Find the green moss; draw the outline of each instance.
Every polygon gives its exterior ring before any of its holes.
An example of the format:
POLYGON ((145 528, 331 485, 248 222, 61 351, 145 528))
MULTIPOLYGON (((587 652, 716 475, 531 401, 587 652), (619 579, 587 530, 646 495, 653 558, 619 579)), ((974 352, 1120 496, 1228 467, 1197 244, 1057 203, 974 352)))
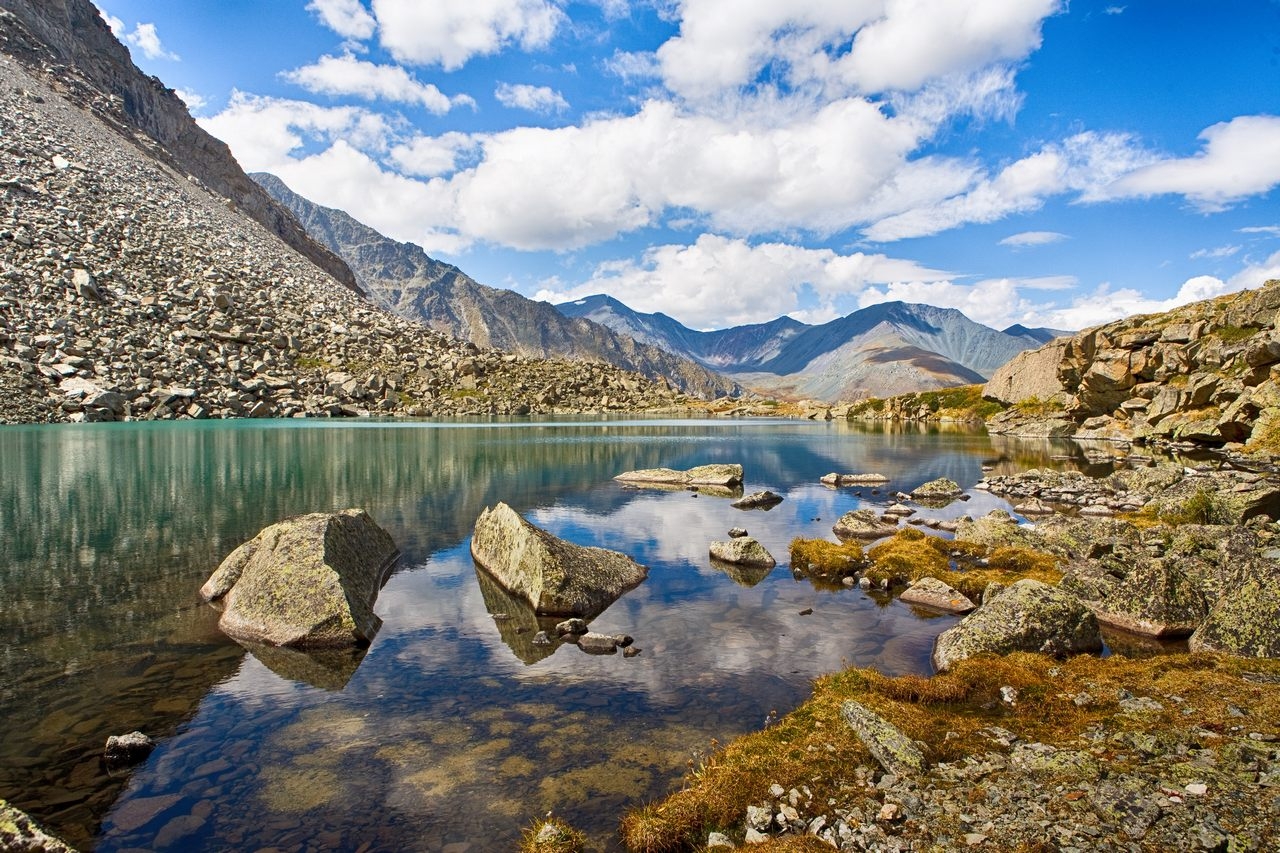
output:
POLYGON ((1036 396, 1031 396, 1013 404, 1013 409, 1021 414, 1033 417, 1046 417, 1062 413, 1065 408, 1060 401, 1052 399, 1047 400, 1036 396))
POLYGON ((1217 492, 1206 487, 1202 487, 1178 504, 1165 508, 1159 512, 1158 517, 1161 522, 1170 525, 1194 524, 1205 525, 1225 525, 1233 523, 1234 515, 1228 501, 1217 492))
POLYGON ((1226 343, 1233 343, 1246 340, 1254 336, 1259 330, 1254 327, 1223 326, 1214 330, 1211 334, 1226 343))

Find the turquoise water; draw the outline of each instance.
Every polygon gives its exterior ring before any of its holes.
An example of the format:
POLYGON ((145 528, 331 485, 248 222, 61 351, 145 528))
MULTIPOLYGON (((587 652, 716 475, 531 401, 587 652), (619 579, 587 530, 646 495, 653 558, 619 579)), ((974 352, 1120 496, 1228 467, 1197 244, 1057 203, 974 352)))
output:
MULTIPOLYGON (((786 547, 794 536, 831 537, 831 525, 846 510, 892 502, 868 489, 829 490, 817 481, 828 471, 884 473, 893 492, 945 475, 970 488, 986 463, 1011 470, 1042 464, 1064 448, 955 430, 875 429, 834 421, 585 420, 570 422, 215 422, 0 429, 0 717, 4 722, 0 793, 84 850, 479 850, 508 849, 528 822, 550 810, 589 832, 597 849, 616 849, 616 821, 625 808, 664 795, 714 738, 722 742, 798 705, 814 677, 850 664, 876 666, 890 673, 927 672, 931 641, 955 619, 924 616, 895 601, 857 591, 823 591, 790 576, 786 547), (201 603, 196 590, 226 554, 263 527, 291 514, 362 506, 391 533, 404 555, 374 608, 385 622, 367 653, 313 658, 287 653, 251 655, 217 631, 215 610, 201 603), (594 621, 593 630, 633 635, 639 656, 589 656, 570 645, 548 650, 530 643, 537 622, 478 574, 468 554, 469 534, 481 510, 499 500, 563 538, 624 551, 651 568, 649 578, 594 621), (786 497, 774 510, 742 512, 720 497, 627 488, 611 479, 625 470, 740 461, 748 492, 768 487, 786 497), (746 526, 781 562, 764 578, 732 577, 709 564, 707 546, 733 526, 746 526), (113 775, 98 760, 107 736, 136 729, 160 743, 146 763, 113 775)), ((980 491, 930 516, 978 515, 1007 504, 980 491)))

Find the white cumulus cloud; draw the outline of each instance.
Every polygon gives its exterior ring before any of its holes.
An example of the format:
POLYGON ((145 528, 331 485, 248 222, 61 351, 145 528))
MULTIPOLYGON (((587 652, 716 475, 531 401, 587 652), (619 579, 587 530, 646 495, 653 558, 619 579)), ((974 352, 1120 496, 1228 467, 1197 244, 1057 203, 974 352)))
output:
POLYGON ((370 100, 380 99, 420 106, 435 114, 443 114, 459 104, 475 104, 469 96, 450 98, 434 85, 419 81, 401 66, 381 65, 359 59, 348 53, 340 57, 325 55, 314 63, 281 74, 282 78, 313 93, 339 96, 348 95, 370 100))
POLYGON ((513 43, 528 51, 547 45, 566 18, 558 4, 545 0, 402 0, 373 0, 372 9, 379 26, 381 44, 399 61, 414 64, 439 65, 448 70, 460 68, 471 58, 495 53, 513 43))
POLYGON ((503 106, 541 113, 560 112, 569 109, 569 104, 560 93, 546 86, 534 86, 527 84, 518 84, 500 83, 495 90, 495 97, 503 106))
POLYGON ((324 25, 345 38, 359 41, 372 38, 378 23, 359 0, 312 0, 305 8, 316 15, 324 25))

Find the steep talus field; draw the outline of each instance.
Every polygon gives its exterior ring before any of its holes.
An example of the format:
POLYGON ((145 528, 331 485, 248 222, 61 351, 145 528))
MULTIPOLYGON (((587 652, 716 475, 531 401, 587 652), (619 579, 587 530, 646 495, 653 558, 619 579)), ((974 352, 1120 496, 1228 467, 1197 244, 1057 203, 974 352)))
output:
MULTIPOLYGON (((110 97, 82 78, 70 85, 65 67, 35 67, 0 56, 0 422, 254 416, 350 415, 362 413, 483 414, 633 410, 673 406, 681 400, 675 390, 606 364, 530 359, 458 341, 386 312, 328 273, 245 212, 245 206, 220 194, 155 145, 123 142, 127 127, 104 120, 100 104, 110 97)), ((34 32, 11 14, 2 13, 0 31, 4 46, 19 44, 25 56, 41 53, 34 32)), ((97 19, 87 0, 49 3, 54 21, 97 19)))
POLYGON ((1136 316, 1080 332, 1020 355, 996 372, 984 388, 984 396, 1014 407, 991 424, 993 430, 1005 433, 1071 435, 1082 437, 1153 439, 1215 445, 1250 442, 1257 446, 1280 447, 1280 333, 1275 322, 1280 305, 1280 281, 1268 281, 1261 287, 1192 304, 1161 314, 1136 316))
POLYGON ((524 356, 573 358, 607 362, 652 378, 667 380, 682 390, 707 398, 739 393, 736 383, 672 351, 653 346, 642 338, 617 333, 587 319, 566 317, 549 304, 532 300, 512 291, 480 285, 455 266, 433 259, 415 244, 397 242, 360 223, 345 212, 317 205, 291 191, 279 178, 268 174, 256 174, 252 178, 295 215, 310 235, 348 262, 360 283, 378 303, 405 318, 421 321, 434 329, 484 347, 494 347, 524 356))

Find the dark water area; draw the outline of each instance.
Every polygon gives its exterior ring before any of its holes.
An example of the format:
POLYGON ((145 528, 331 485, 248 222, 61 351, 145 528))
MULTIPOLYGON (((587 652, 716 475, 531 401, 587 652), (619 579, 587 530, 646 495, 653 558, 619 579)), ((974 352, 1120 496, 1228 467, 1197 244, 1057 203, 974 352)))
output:
MULTIPOLYGON (((788 421, 582 420, 570 422, 236 422, 3 428, 0 432, 0 794, 84 850, 412 850, 457 852, 511 849, 522 827, 550 810, 590 833, 595 849, 614 850, 617 820, 625 808, 663 796, 712 744, 752 730, 803 701, 814 677, 850 665, 871 665, 889 673, 928 672, 932 639, 956 621, 856 590, 829 591, 792 578, 785 561, 795 536, 832 538, 831 525, 847 510, 893 502, 868 488, 832 490, 817 482, 827 472, 879 472, 891 477, 888 493, 946 476, 970 489, 988 465, 1000 474, 1038 466, 1088 467, 1075 445, 999 438, 957 429, 788 421), (268 649, 247 650, 224 637, 196 591, 225 555, 262 528, 292 514, 363 506, 391 534, 404 554, 374 608, 385 624, 365 653, 318 656, 268 649), (649 567, 651 576, 593 621, 592 630, 633 635, 639 656, 590 656, 571 645, 534 647, 535 616, 476 571, 467 547, 480 510, 500 500, 562 538, 623 551, 649 567), (611 479, 628 469, 742 462, 748 491, 769 488, 786 498, 771 511, 736 511, 725 497, 627 488, 611 479), (765 576, 725 572, 711 565, 707 546, 735 526, 744 526, 780 560, 765 576), (106 737, 138 728, 159 744, 146 763, 112 774, 99 760, 106 737)), ((980 490, 970 500, 923 513, 940 519, 1008 506, 980 490)))

